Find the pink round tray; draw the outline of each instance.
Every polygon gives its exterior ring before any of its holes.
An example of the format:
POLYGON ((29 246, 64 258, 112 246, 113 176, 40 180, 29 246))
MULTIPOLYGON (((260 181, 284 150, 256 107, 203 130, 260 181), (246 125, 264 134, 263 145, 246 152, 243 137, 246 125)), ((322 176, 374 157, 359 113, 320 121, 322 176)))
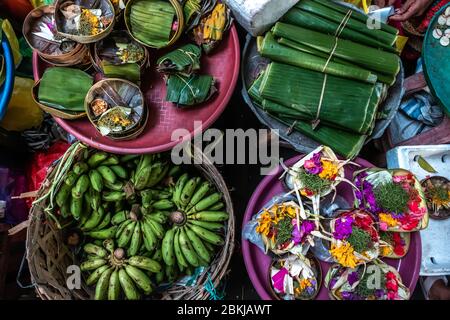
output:
MULTIPOLYGON (((169 102, 165 102, 166 88, 162 77, 154 68, 156 59, 154 50, 150 50, 151 60, 151 65, 144 77, 141 87, 146 99, 146 103, 150 111, 149 121, 143 133, 133 140, 127 141, 114 141, 102 136, 92 125, 87 118, 80 120, 65 120, 55 117, 56 121, 67 131, 83 142, 95 148, 110 152, 123 154, 136 153, 153 153, 167 151, 184 139, 189 139, 209 127, 223 112, 233 93, 239 75, 240 51, 239 38, 234 24, 218 48, 209 56, 204 55, 201 62, 202 66, 201 73, 212 75, 216 79, 219 92, 209 101, 196 107, 184 109, 177 108, 169 102), (185 129, 185 134, 172 138, 172 134, 175 129, 185 129), (201 121, 202 127, 194 126, 194 121, 201 121)), ((38 54, 33 52, 33 70, 35 81, 39 80, 48 65, 39 58, 38 54)))
MULTIPOLYGON (((261 298, 265 300, 272 300, 273 298, 270 292, 268 280, 268 275, 271 258, 263 253, 257 246, 242 238, 242 248, 245 265, 250 278, 254 287, 261 298)), ((399 260, 391 259, 382 259, 387 263, 395 267, 399 272, 405 285, 409 288, 412 294, 418 281, 420 268, 421 256, 421 241, 419 232, 416 232, 411 235, 411 241, 409 250, 405 257, 399 260)), ((264 178, 258 186, 251 198, 247 207, 243 221, 243 226, 269 201, 275 196, 285 193, 279 177, 282 172, 282 168, 278 167, 269 175, 264 178)), ((348 184, 342 183, 337 187, 338 194, 343 196, 349 203, 353 203, 353 193, 351 188, 348 184)), ((328 289, 324 286, 322 280, 322 286, 316 299, 323 300, 329 300, 328 289)), ((351 178, 356 168, 355 166, 347 166, 345 172, 347 178, 351 178)), ((375 167, 365 160, 359 158, 354 161, 363 167, 375 167)), ((320 262, 322 267, 323 281, 331 264, 320 262)), ((303 157, 297 156, 286 161, 286 165, 291 166, 303 157)))

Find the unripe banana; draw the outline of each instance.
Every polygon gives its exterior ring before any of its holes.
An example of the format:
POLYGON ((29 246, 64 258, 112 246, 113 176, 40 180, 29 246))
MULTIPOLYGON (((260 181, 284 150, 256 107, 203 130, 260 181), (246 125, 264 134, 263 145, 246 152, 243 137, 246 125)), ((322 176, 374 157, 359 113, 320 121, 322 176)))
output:
POLYGON ((95 153, 91 155, 87 162, 87 163, 91 168, 95 168, 96 167, 103 161, 108 157, 108 154, 104 152, 95 152, 95 153))
POLYGON ((125 221, 119 225, 117 229, 115 234, 115 238, 117 239, 119 238, 123 231, 127 226, 133 222, 133 220, 127 220, 125 221))
POLYGON ((107 260, 100 258, 97 257, 96 259, 92 259, 82 262, 80 266, 81 271, 86 271, 98 269, 100 267, 106 264, 107 262, 107 260))
POLYGON ((94 230, 98 230, 97 231, 104 229, 110 225, 111 217, 111 213, 108 212, 104 217, 101 222, 94 230))
POLYGON ((199 265, 199 259, 195 251, 192 247, 186 234, 183 228, 180 231, 179 236, 179 240, 180 248, 186 260, 190 265, 194 267, 198 267, 199 265))
POLYGON ((126 169, 119 165, 114 165, 110 166, 111 170, 120 178, 126 180, 128 177, 128 171, 127 173, 126 169))
POLYGON ((170 266, 174 265, 175 261, 175 259, 173 243, 175 229, 173 228, 167 231, 163 239, 161 248, 162 250, 162 256, 165 263, 170 266))
POLYGON ((88 232, 85 234, 95 239, 98 239, 103 240, 108 239, 114 237, 115 233, 117 229, 117 226, 113 226, 111 227, 106 229, 93 231, 88 232))
POLYGON ((101 247, 97 245, 91 243, 87 243, 83 248, 84 251, 88 254, 92 254, 97 256, 101 258, 106 258, 108 255, 108 251, 101 247))
POLYGON ((208 196, 200 201, 187 212, 189 216, 190 214, 200 212, 205 210, 217 203, 222 198, 221 194, 216 192, 208 196))
POLYGON ((222 230, 224 227, 224 225, 220 223, 206 221, 190 220, 189 219, 188 224, 196 225, 204 228, 214 232, 222 230))
POLYGON ((139 269, 133 266, 129 265, 125 265, 125 270, 126 272, 134 282, 142 291, 145 295, 150 295, 153 291, 153 289, 150 278, 142 271, 139 269))
POLYGON ((113 215, 111 222, 113 225, 118 225, 120 224, 129 218, 128 212, 126 211, 120 211, 113 215))
POLYGON ((104 186, 103 181, 103 179, 101 175, 97 170, 93 169, 94 170, 90 170, 89 175, 90 182, 92 187, 95 191, 100 192, 102 191, 104 186))
POLYGON ((91 216, 84 224, 81 228, 82 231, 89 231, 99 225, 103 218, 105 213, 104 209, 101 206, 96 212, 94 211, 91 216))
POLYGON ((108 265, 104 265, 98 268, 90 274, 86 281, 86 283, 89 287, 90 286, 94 284, 97 283, 97 282, 104 271, 106 271, 109 267, 108 265))
POLYGON ((102 161, 100 165, 105 166, 110 166, 119 164, 120 160, 119 159, 116 155, 110 154, 108 158, 106 160, 102 161))
POLYGON ((135 267, 149 271, 153 273, 157 273, 161 271, 162 268, 160 263, 159 263, 153 259, 147 258, 149 257, 139 256, 132 256, 134 257, 130 257, 127 261, 128 264, 135 267))
POLYGON ((187 227, 185 229, 186 234, 191 242, 192 245, 195 251, 200 258, 208 263, 210 262, 211 258, 211 257, 208 250, 207 249, 204 245, 201 239, 191 230, 187 227))
POLYGON ((190 210, 190 209, 200 201, 209 193, 211 189, 211 185, 208 181, 204 181, 196 190, 192 196, 192 197, 186 207, 186 211, 190 210))
POLYGON ((164 236, 164 229, 162 225, 155 221, 148 218, 144 220, 144 224, 145 223, 149 226, 153 233, 158 239, 162 239, 164 236))
POLYGON ((218 246, 223 244, 223 240, 221 236, 206 229, 199 226, 194 225, 190 224, 191 225, 188 225, 191 230, 196 233, 198 237, 215 245, 218 246))
POLYGON ((119 272, 116 268, 112 273, 109 280, 108 291, 108 300, 118 300, 120 296, 121 287, 120 284, 119 276, 119 272))
POLYGON ((189 220, 190 219, 213 222, 221 222, 225 221, 229 219, 229 216, 227 212, 221 211, 203 211, 198 213, 197 213, 190 215, 189 216, 189 220))
POLYGON ((116 182, 117 178, 117 177, 115 174, 109 167, 101 165, 101 166, 98 167, 97 170, 101 175, 103 178, 105 180, 113 184, 116 182))
POLYGON ((127 251, 128 256, 135 256, 137 253, 141 245, 142 241, 141 222, 137 221, 135 225, 131 239, 130 245, 127 251))
POLYGON ((143 240, 145 247, 148 251, 152 251, 155 247, 157 242, 156 236, 153 233, 150 227, 145 223, 141 223, 141 230, 143 234, 143 240))
POLYGON ((126 227, 121 234, 117 240, 117 245, 118 247, 123 248, 127 247, 130 241, 133 234, 133 231, 135 227, 136 223, 136 221, 134 221, 126 227))
POLYGON ((173 195, 173 202, 179 207, 181 207, 181 194, 184 187, 189 178, 189 174, 185 173, 178 179, 176 184, 175 187, 173 195))
POLYGON ((84 162, 78 162, 76 163, 75 163, 72 169, 75 174, 80 175, 86 173, 89 169, 88 165, 84 162))
POLYGON ((119 281, 127 299, 130 300, 138 300, 140 299, 140 295, 136 288, 134 283, 133 282, 133 281, 123 268, 119 270, 119 281))
POLYGON ((89 178, 87 174, 84 174, 80 176, 75 185, 72 189, 72 197, 79 198, 81 198, 86 191, 88 190, 89 186, 89 178))
POLYGON ((175 234, 174 239, 174 250, 178 265, 181 267, 188 267, 188 264, 185 258, 182 253, 179 241, 179 236, 180 230, 178 229, 175 234))
POLYGON ((181 208, 185 208, 189 203, 194 193, 197 186, 200 181, 200 177, 195 177, 188 180, 181 193, 180 200, 180 204, 181 208))
POLYGON ((110 277, 113 270, 114 269, 110 268, 108 269, 102 273, 96 285, 95 292, 95 300, 106 300, 108 296, 108 289, 110 277))

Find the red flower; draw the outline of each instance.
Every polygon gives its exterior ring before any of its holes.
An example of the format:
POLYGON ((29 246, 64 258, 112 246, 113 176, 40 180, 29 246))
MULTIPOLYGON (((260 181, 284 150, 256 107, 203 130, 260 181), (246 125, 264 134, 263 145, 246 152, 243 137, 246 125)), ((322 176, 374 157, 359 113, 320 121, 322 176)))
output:
POLYGON ((390 271, 386 273, 386 279, 389 280, 396 280, 396 275, 391 271, 390 271))

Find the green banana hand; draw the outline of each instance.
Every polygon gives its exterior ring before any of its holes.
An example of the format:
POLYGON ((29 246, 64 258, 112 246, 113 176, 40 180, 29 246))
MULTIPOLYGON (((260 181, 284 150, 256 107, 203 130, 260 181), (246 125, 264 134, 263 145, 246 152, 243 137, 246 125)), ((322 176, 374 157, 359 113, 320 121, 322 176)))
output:
POLYGON ((138 287, 142 290, 145 295, 150 295, 153 291, 153 289, 150 278, 142 271, 139 269, 133 266, 129 265, 125 265, 125 270, 126 272, 138 287))
POLYGON ((111 274, 113 270, 114 269, 110 268, 108 269, 102 273, 96 285, 95 292, 95 300, 106 300, 108 296, 108 288, 111 274))
POLYGON ((133 282, 133 281, 124 269, 123 268, 119 270, 119 281, 127 299, 130 300, 138 300, 140 299, 140 295, 136 287, 133 282))

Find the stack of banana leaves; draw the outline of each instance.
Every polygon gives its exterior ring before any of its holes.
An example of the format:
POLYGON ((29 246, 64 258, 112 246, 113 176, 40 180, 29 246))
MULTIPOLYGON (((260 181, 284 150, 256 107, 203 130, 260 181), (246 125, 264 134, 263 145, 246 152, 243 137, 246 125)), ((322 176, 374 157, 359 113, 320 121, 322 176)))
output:
POLYGON ((201 69, 200 62, 202 49, 194 44, 187 44, 170 52, 157 60, 157 70, 163 74, 167 86, 166 101, 169 101, 180 107, 197 105, 211 98, 217 90, 215 86, 215 81, 213 77, 209 75, 199 75, 197 72, 201 69))
POLYGON ((380 22, 380 29, 368 29, 367 24, 368 16, 329 1, 319 0, 301 0, 268 32, 257 40, 258 50, 261 56, 272 61, 254 82, 249 90, 249 94, 257 105, 276 119, 297 131, 322 144, 326 144, 346 158, 353 158, 358 154, 366 139, 372 132, 379 114, 378 109, 384 94, 395 81, 400 69, 400 59, 394 47, 398 34, 397 30, 380 22))

